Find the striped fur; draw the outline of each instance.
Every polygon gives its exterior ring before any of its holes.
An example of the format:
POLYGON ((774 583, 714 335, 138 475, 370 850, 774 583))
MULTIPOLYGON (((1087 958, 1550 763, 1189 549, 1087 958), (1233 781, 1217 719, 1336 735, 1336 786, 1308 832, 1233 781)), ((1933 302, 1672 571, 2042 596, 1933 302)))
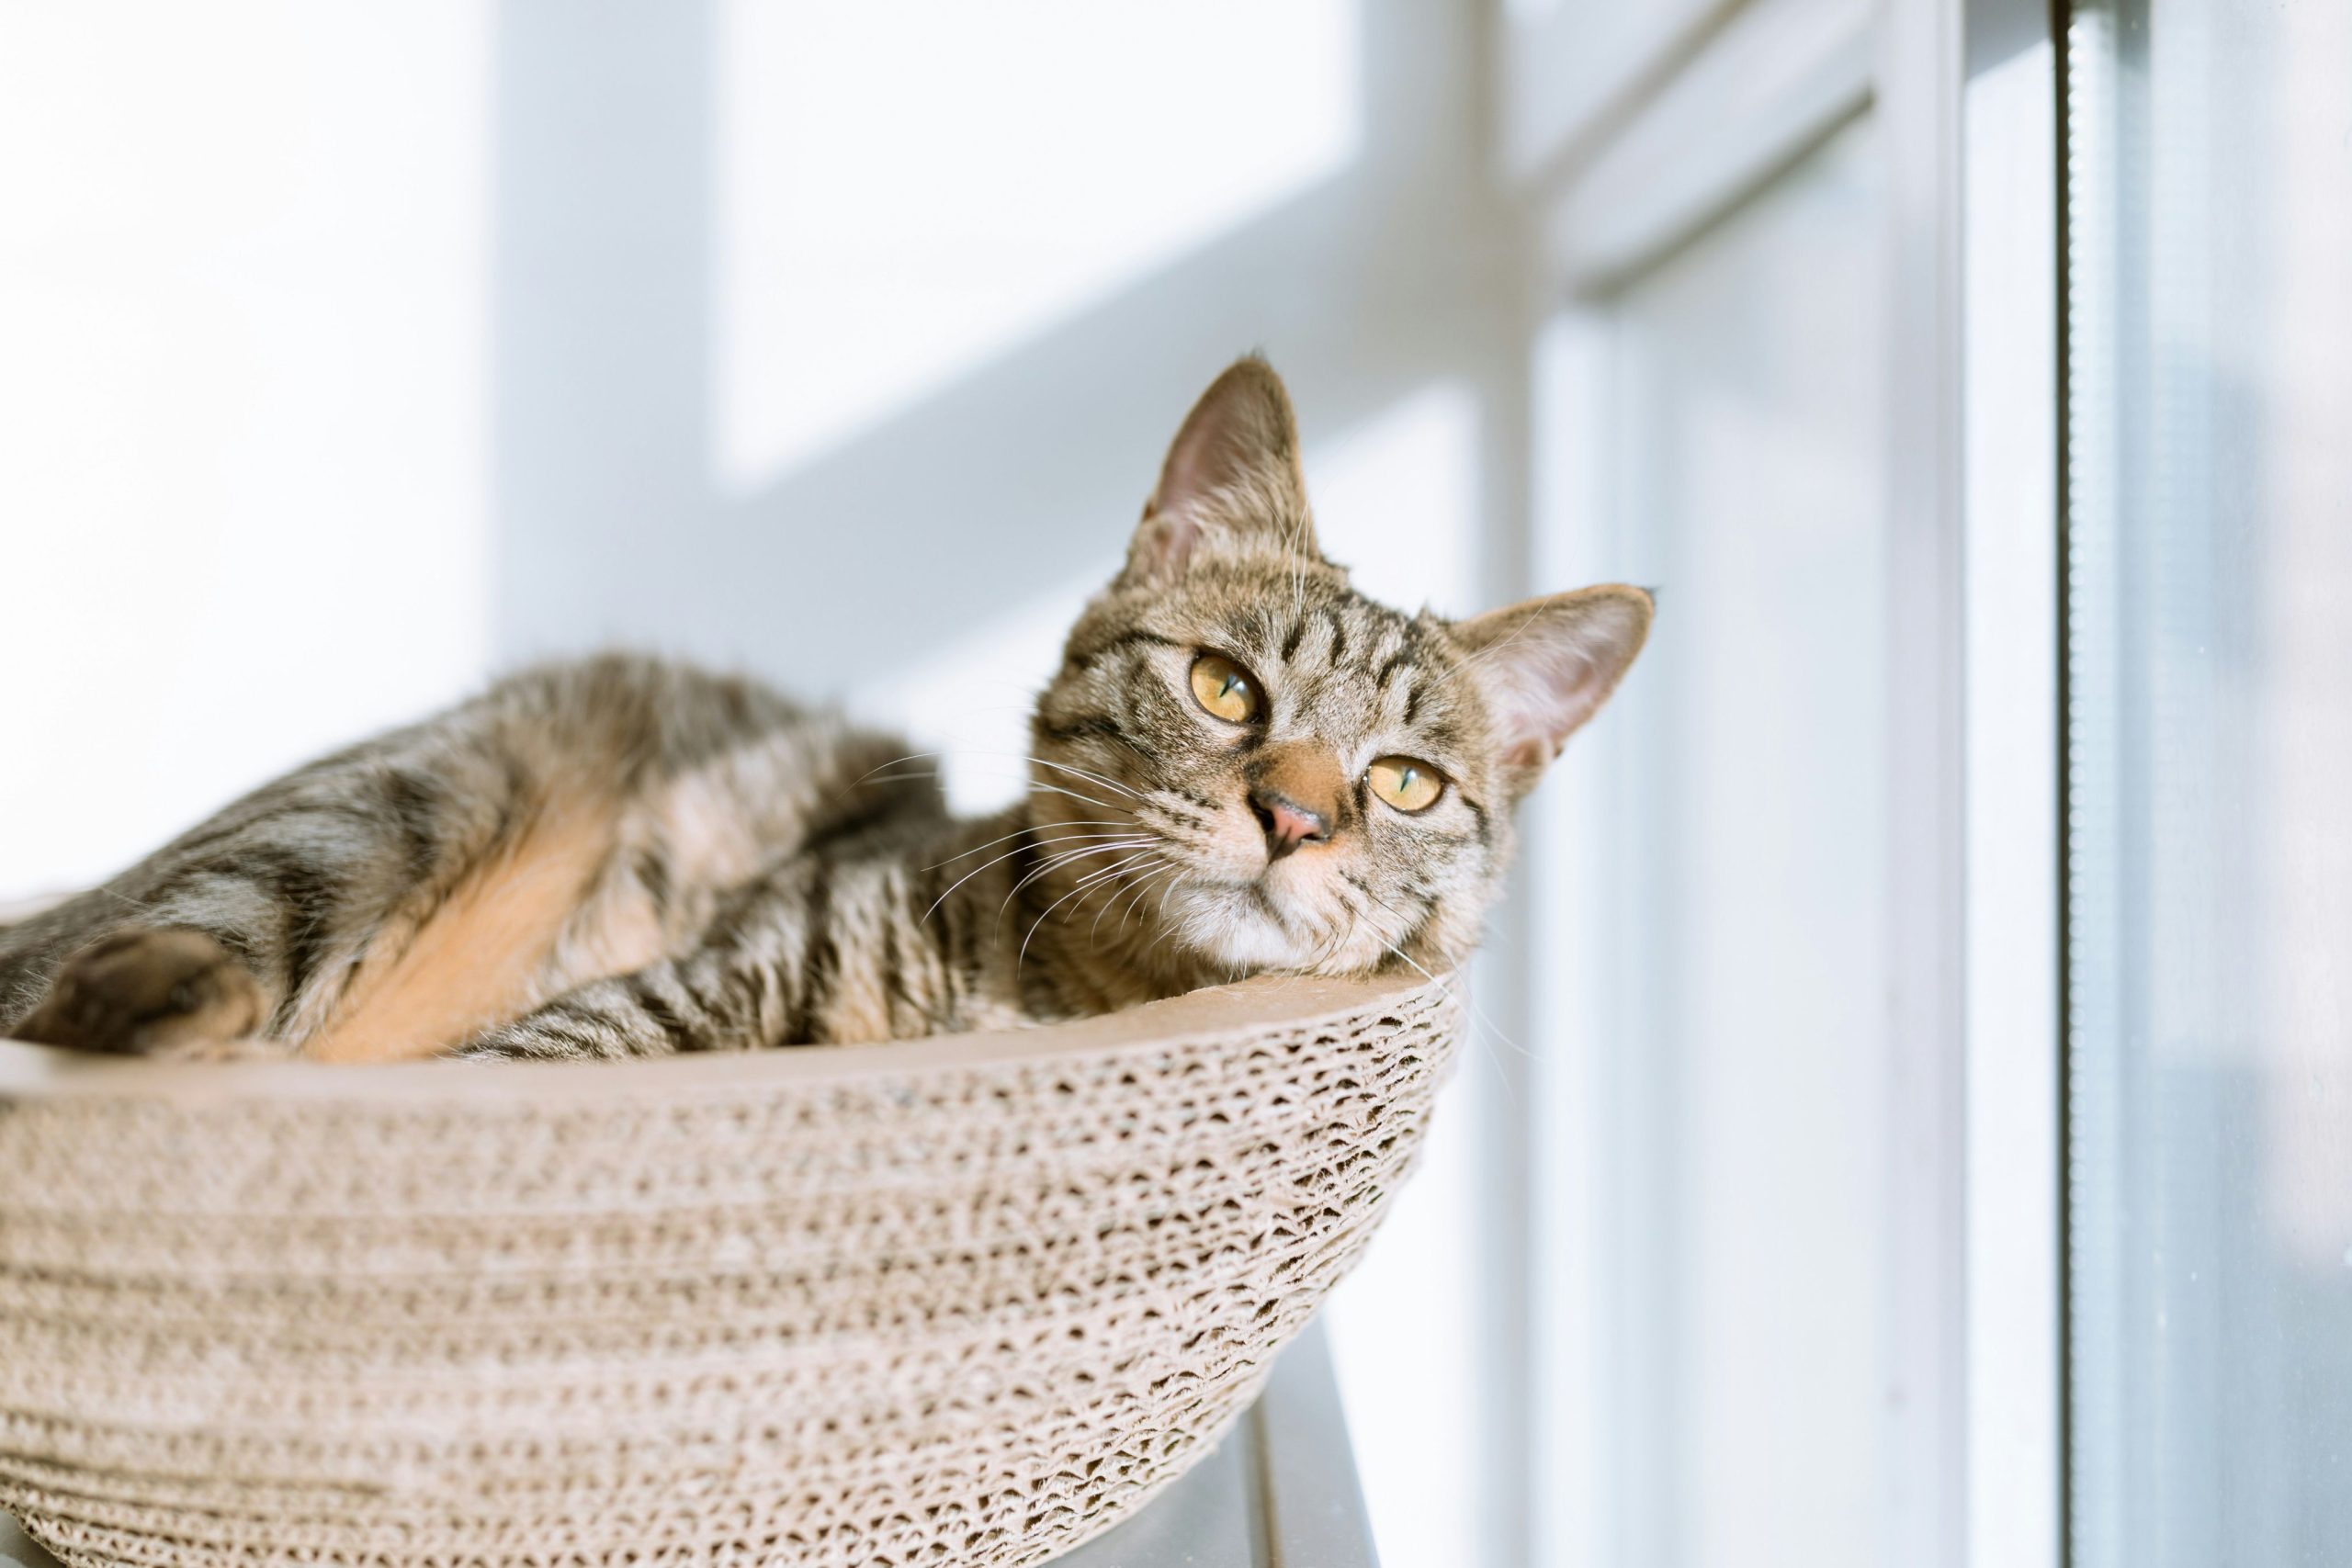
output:
POLYGON ((346 1062, 413 1055, 601 1058, 908 1037, 1084 1015, 1260 972, 1352 973, 1406 964, 1439 971, 1466 957, 1510 857, 1510 810, 1563 740, 1606 696, 1646 635, 1651 601, 1637 589, 1588 589, 1458 624, 1374 604, 1316 549, 1287 397, 1262 362, 1245 359, 1211 388, 1180 433, 1121 573, 1083 614, 1033 715, 1031 786, 1020 805, 986 819, 956 821, 906 748, 750 682, 650 660, 614 656, 519 673, 449 713, 328 757, 254 793, 104 886, 0 933, 0 1033, 91 1048, 191 1055, 294 1054, 346 1062), (1261 705, 1246 723, 1214 717, 1192 692, 1191 669, 1207 652, 1246 670, 1261 705), (1445 780, 1435 804, 1408 814, 1372 795, 1366 770, 1379 756, 1408 756, 1445 780), (1305 841, 1278 836, 1279 819, 1319 826, 1305 841))

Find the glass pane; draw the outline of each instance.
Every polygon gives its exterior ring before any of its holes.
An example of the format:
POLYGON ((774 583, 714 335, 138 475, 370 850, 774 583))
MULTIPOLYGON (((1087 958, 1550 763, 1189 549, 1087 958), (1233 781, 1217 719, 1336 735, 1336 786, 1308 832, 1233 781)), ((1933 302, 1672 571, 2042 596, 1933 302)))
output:
POLYGON ((2070 45, 2069 767, 2070 1278, 2075 1561, 2092 1568, 2352 1562, 2352 10, 2338 3, 2125 0, 2078 14, 2070 45))
POLYGON ((1564 1492, 1547 1529, 1554 1562, 1632 1568, 1875 1565, 1882 1364, 1886 781, 1882 156, 1873 125, 1851 125, 1723 222, 1552 342, 1553 358, 1587 363, 1586 419, 1547 423, 1545 462, 1581 472, 1598 527, 1555 529, 1544 581, 1630 580, 1661 586, 1657 632, 1620 702, 1571 750, 1548 885, 1587 906, 1553 914, 1543 947, 1573 954, 1538 1010, 1554 1032, 1533 1048, 1546 1088, 1545 1235, 1590 1257, 1549 1260, 1550 1434, 1544 1462, 1564 1492))

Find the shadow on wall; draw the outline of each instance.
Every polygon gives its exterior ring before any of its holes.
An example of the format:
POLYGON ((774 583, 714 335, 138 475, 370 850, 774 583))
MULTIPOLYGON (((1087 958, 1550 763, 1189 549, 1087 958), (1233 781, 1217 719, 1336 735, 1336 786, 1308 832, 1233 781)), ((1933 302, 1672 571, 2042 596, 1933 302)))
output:
MULTIPOLYGON (((1368 0, 1361 18, 1356 159, 1320 181, 746 492, 730 492, 713 473, 720 12, 712 4, 584 7, 509 0, 498 11, 494 247, 494 629, 501 662, 619 640, 747 665, 821 692, 887 675, 1117 551, 1188 400, 1238 351, 1262 348, 1290 379, 1311 446, 1353 428, 1441 378, 1471 389, 1478 407, 1482 530, 1489 540, 1519 539, 1525 468, 1526 355, 1518 241, 1486 158, 1478 9, 1368 0)), ((1519 563, 1485 550, 1487 595, 1515 588, 1519 563)), ((1154 103, 1138 113, 1249 114, 1249 105, 1154 103)))

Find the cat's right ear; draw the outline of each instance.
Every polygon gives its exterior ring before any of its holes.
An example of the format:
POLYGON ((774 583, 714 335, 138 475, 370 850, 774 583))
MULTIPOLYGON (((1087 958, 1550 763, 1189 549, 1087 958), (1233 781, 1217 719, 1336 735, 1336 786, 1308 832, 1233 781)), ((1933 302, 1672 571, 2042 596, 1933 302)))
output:
POLYGON ((1263 359, 1251 355, 1225 371, 1194 405, 1170 448, 1158 483, 1131 543, 1121 582, 1162 587, 1180 579, 1203 553, 1264 551, 1317 554, 1306 497, 1295 417, 1282 380, 1263 359))
POLYGON ((1529 601, 1454 624, 1452 635, 1470 656, 1469 671, 1487 698, 1502 778, 1513 800, 1527 793, 1572 733, 1590 718, 1607 699, 1645 642, 1655 612, 1656 597, 1650 591, 1622 584, 1607 584, 1529 601))

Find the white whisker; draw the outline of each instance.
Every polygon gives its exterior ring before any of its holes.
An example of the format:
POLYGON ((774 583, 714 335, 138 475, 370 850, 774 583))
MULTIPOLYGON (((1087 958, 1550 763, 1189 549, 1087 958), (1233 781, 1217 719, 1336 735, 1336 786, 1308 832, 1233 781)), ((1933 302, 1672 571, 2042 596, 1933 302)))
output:
MULTIPOLYGON (((1045 828, 1086 827, 1100 826, 1124 829, 1129 825, 1112 819, 1058 819, 1035 828, 1025 826, 933 863, 919 868, 925 871, 935 870, 986 849, 1023 836, 1040 834, 1045 828)), ((1057 835, 1054 840, 1042 841, 1059 841, 1091 835, 1057 835)))
MULTIPOLYGON (((1450 986, 1408 954, 1394 942, 1383 942, 1386 951, 1411 967, 1441 990, 1448 998, 1460 1000, 1470 1009, 1475 1021, 1481 1024, 1499 1041, 1523 1058, 1533 1061, 1533 1055, 1504 1032, 1459 986, 1450 986)), ((1358 886, 1358 891, 1409 928, 1410 923, 1402 914, 1365 889, 1358 886)))
MULTIPOLYGON (((1056 909, 1074 897, 1081 897, 1087 890, 1090 880, 1103 874, 1096 872, 1080 879, 1072 888, 1040 913, 1024 936, 1016 958, 1015 973, 1017 977, 1025 960, 1026 950, 1037 931, 1056 909)), ((1115 865, 1105 870, 1116 870, 1119 866, 1115 865)))
POLYGON ((1015 883, 1001 904, 998 918, 1000 921, 1014 898, 1027 886, 1060 865, 1089 855, 1148 846, 1154 841, 1150 838, 1139 836, 1129 840, 1109 842, 1082 851, 1067 852, 1048 858, 1015 883))
MULTIPOLYGON (((1017 845, 1012 849, 996 856, 966 873, 940 895, 925 911, 918 924, 927 920, 945 900, 968 881, 995 865, 1021 855, 1026 846, 1017 845)), ((1124 843, 1114 842, 1094 847, 1064 851, 1047 859, 1046 865, 1057 863, 1061 860, 1080 858, 1084 855, 1126 847, 1124 843)), ((1007 904, 1012 895, 1007 894, 1007 904)), ((1132 842, 1141 842, 1146 840, 1136 840, 1132 842)), ((1032 872, 1032 877, 1039 873, 1032 872)))
POLYGON ((1144 798, 1140 792, 1106 776, 1088 770, 1031 755, 1026 760, 1039 765, 1055 768, 1102 785, 1132 798, 1139 800, 1144 798))
MULTIPOLYGON (((1147 864, 1140 872, 1133 874, 1126 879, 1127 896, 1131 896, 1136 889, 1149 886, 1151 880, 1163 874, 1159 868, 1147 864)), ((1117 907, 1123 895, 1115 892, 1098 913, 1093 926, 1090 928, 1089 942, 1092 942, 1099 932, 1102 919, 1117 907)))

